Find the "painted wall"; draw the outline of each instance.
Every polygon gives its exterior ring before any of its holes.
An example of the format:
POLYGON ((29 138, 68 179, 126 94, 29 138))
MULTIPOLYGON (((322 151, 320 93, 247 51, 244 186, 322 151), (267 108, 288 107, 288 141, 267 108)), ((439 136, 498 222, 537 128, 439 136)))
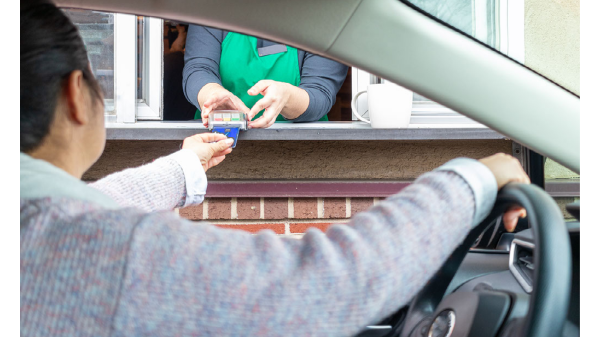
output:
MULTIPOLYGON (((531 68, 578 95, 580 91, 580 4, 578 0, 525 0, 525 64, 531 68)), ((550 179, 579 177, 580 176, 549 159, 546 164, 546 178, 550 179)))
POLYGON ((578 0, 525 0, 525 64, 529 67, 577 94, 580 92, 580 6, 578 0))

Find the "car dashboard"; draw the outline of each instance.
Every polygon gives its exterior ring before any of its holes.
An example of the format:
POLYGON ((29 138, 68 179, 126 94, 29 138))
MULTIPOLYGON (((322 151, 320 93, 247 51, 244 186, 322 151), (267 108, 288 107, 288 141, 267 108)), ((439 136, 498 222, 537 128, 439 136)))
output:
MULTIPOLYGON (((515 234, 509 233, 504 233, 494 249, 472 248, 465 257, 449 285, 443 297, 459 292, 471 292, 495 290, 507 292, 528 300, 534 286, 535 262, 534 258, 536 251, 533 233, 531 229, 524 229, 515 234)), ((572 257, 572 270, 571 289, 568 314, 562 335, 566 337, 579 336, 580 314, 580 225, 579 221, 565 223, 570 237, 570 247, 562 247, 562 249, 571 249, 572 257)), ((357 336, 363 337, 389 336, 393 326, 405 319, 407 308, 405 307, 384 321, 376 325, 370 326, 357 336)), ((527 308, 524 308, 522 315, 525 316, 527 308)))
MULTIPOLYGON (((500 290, 529 297, 533 289, 533 277, 535 269, 534 257, 536 252, 532 229, 527 229, 516 234, 511 242, 509 251, 501 251, 472 249, 463 262, 448 289, 446 295, 455 292, 471 292, 479 290, 500 290)), ((572 258, 572 274, 570 299, 568 315, 563 336, 578 336, 580 320, 580 222, 566 222, 570 238, 572 258)))

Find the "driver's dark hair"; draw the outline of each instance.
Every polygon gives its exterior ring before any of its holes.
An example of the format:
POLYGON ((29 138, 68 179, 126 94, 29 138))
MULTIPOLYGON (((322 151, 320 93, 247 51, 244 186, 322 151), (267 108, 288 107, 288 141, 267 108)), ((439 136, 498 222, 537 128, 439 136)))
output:
POLYGON ((27 153, 37 148, 48 134, 53 121, 58 100, 66 80, 71 73, 76 70, 82 71, 84 79, 90 89, 93 99, 99 99, 101 90, 90 69, 87 53, 83 42, 76 27, 62 11, 49 1, 38 0, 21 1, 20 16, 20 44, 21 48, 20 69, 20 151, 27 153))

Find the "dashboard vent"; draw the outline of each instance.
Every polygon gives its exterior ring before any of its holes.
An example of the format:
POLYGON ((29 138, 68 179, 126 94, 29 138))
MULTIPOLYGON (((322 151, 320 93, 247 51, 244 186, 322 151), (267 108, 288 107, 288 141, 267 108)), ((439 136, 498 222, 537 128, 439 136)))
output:
POLYGON ((511 245, 509 261, 509 269, 515 278, 526 292, 530 293, 532 289, 535 268, 534 259, 534 244, 524 241, 518 239, 514 239, 511 245))

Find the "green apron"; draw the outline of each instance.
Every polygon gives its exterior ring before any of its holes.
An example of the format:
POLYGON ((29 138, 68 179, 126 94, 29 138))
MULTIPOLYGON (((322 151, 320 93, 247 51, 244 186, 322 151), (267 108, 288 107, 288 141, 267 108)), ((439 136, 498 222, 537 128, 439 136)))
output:
MULTIPOLYGON (((220 75, 223 87, 241 99, 247 107, 251 109, 257 101, 261 99, 263 95, 251 96, 246 92, 260 80, 271 80, 288 83, 298 87, 301 82, 297 48, 286 46, 288 51, 271 55, 259 56, 257 48, 257 38, 233 32, 229 32, 222 43, 222 48, 220 62, 220 75)), ((286 120, 281 114, 277 116, 276 122, 286 120)), ((264 110, 255 115, 254 120, 262 116, 264 110)), ((198 109, 194 119, 200 119, 201 115, 198 109)), ((319 121, 327 121, 327 115, 319 121)))

